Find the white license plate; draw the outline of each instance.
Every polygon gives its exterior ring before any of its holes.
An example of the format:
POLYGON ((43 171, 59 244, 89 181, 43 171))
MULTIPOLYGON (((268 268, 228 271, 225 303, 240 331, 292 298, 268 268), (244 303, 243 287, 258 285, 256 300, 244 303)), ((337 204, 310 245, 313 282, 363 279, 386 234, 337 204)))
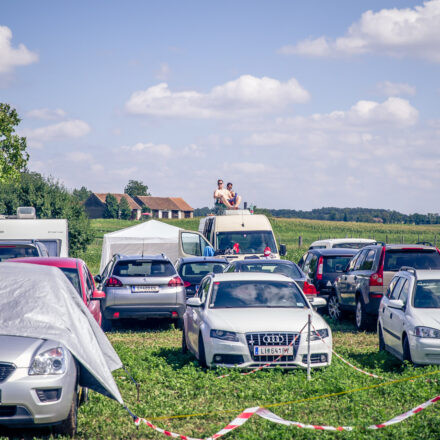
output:
POLYGON ((285 356, 290 356, 294 355, 293 346, 255 346, 254 349, 254 355, 257 356, 265 356, 269 355, 276 356, 282 355, 285 356))
POLYGON ((159 287, 157 286, 132 286, 132 292, 141 293, 155 293, 159 292, 159 287))

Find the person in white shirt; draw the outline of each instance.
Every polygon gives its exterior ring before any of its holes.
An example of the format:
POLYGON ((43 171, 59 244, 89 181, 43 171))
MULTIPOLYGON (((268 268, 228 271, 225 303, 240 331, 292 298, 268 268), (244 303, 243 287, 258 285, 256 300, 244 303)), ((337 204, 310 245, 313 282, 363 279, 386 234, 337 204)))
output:
POLYGON ((216 206, 220 205, 224 205, 227 209, 238 209, 237 207, 232 205, 229 201, 231 197, 230 193, 227 189, 223 188, 223 181, 222 179, 218 179, 218 187, 214 192, 214 197, 216 206))

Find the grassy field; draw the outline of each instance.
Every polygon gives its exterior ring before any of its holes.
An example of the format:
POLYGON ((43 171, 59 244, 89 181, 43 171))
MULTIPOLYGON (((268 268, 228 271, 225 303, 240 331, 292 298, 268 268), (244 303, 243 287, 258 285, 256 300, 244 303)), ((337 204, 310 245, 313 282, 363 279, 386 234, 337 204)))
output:
MULTIPOLYGON (((376 431, 365 430, 367 426, 385 421, 439 394, 440 390, 438 367, 415 368, 410 365, 403 365, 389 354, 378 352, 376 335, 372 333, 357 333, 350 321, 341 324, 330 322, 334 338, 334 349, 357 365, 386 378, 376 379, 358 373, 334 357, 330 367, 312 372, 312 380, 308 383, 305 371, 264 370, 249 376, 240 376, 236 370, 228 378, 216 379, 223 370, 204 370, 190 354, 183 355, 180 350, 181 332, 166 322, 143 324, 126 323, 107 334, 121 359, 141 385, 140 402, 136 398, 136 389, 122 370, 115 371, 115 377, 127 406, 139 416, 151 419, 160 427, 193 437, 206 437, 220 430, 244 408, 254 406, 269 406, 271 410, 282 417, 304 423, 353 426, 357 428, 351 432, 319 432, 273 424, 256 416, 225 438, 234 439, 334 439, 440 439, 440 402, 402 423, 376 431), (193 417, 172 418, 176 415, 201 414, 193 417), (342 393, 337 396, 320 397, 331 393, 342 393), (427 376, 411 380, 407 378, 421 375, 427 376), (394 380, 402 380, 396 383, 387 383, 394 380)), ((288 257, 297 261, 310 242, 318 238, 356 236, 384 239, 387 234, 390 241, 396 241, 403 233, 405 242, 414 242, 421 239, 433 241, 435 234, 440 234, 440 227, 383 226, 367 224, 322 222, 277 219, 272 222, 280 241, 288 245, 288 257), (298 249, 298 235, 303 235, 304 248, 298 249)), ((91 393, 90 403, 80 408, 78 438, 144 439, 167 438, 145 426, 136 428, 128 415, 120 405, 96 393, 91 393)), ((99 220, 92 222, 95 233, 95 240, 83 257, 91 267, 93 273, 97 273, 103 233, 134 224, 130 222, 99 220)), ((168 221, 189 229, 197 229, 198 220, 168 221)))

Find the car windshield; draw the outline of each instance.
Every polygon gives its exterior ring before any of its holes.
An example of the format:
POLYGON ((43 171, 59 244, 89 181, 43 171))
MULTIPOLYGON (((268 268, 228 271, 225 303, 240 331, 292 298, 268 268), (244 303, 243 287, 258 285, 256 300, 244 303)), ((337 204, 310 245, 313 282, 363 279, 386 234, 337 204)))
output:
POLYGON ((295 283, 291 282, 267 281, 226 281, 222 282, 215 282, 213 288, 210 305, 211 308, 264 308, 268 307, 279 308, 307 308, 306 303, 301 293, 295 283))
POLYGON ((335 244, 331 247, 334 248, 339 248, 356 249, 360 249, 372 243, 364 242, 349 242, 347 243, 343 243, 335 244))
POLYGON ((347 267, 349 262, 352 258, 352 256, 328 256, 324 258, 323 272, 326 273, 333 273, 342 272, 345 267, 347 267))
POLYGON ((60 268, 60 269, 68 279, 80 295, 81 296, 82 296, 81 291, 80 279, 79 277, 78 270, 74 268, 60 268))
POLYGON ((37 248, 33 246, 23 245, 2 245, 0 248, 0 261, 2 261, 13 258, 30 257, 38 257, 39 255, 37 248))
POLYGON ((247 254, 252 253, 261 255, 268 246, 273 253, 277 251, 272 231, 236 231, 234 232, 221 232, 217 233, 217 237, 218 249, 222 251, 229 251, 236 254, 247 254))
POLYGON ((176 275, 176 271, 171 263, 167 261, 136 260, 123 260, 117 262, 113 270, 113 276, 130 277, 166 277, 176 275))
POLYGON ((243 272, 253 272, 274 273, 283 274, 291 278, 296 279, 302 278, 302 274, 295 264, 261 262, 263 263, 242 263, 237 265, 238 271, 243 272))
POLYGON ((226 267, 228 263, 220 261, 218 262, 204 262, 186 263, 180 266, 179 273, 184 280, 193 280, 197 279, 201 280, 204 276, 211 272, 216 273, 222 273, 226 267))
POLYGON ((421 280, 417 282, 416 290, 414 297, 413 304, 415 308, 440 308, 440 280, 421 280))
POLYGON ((384 271, 399 271, 402 266, 409 266, 420 270, 427 269, 440 269, 440 255, 437 250, 433 249, 422 250, 420 249, 408 249, 404 250, 398 249, 400 250, 387 250, 385 254, 384 271))

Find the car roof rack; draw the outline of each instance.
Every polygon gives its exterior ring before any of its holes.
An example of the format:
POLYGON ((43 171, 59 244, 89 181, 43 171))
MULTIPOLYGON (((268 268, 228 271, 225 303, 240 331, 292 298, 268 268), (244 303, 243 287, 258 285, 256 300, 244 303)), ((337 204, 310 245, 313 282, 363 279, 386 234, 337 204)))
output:
POLYGON ((413 273, 413 274, 417 279, 417 271, 414 267, 408 266, 402 266, 400 269, 400 271, 404 271, 408 272, 413 273))
POLYGON ((434 246, 431 242, 425 241, 421 241, 416 243, 418 245, 422 245, 434 247, 434 246))

